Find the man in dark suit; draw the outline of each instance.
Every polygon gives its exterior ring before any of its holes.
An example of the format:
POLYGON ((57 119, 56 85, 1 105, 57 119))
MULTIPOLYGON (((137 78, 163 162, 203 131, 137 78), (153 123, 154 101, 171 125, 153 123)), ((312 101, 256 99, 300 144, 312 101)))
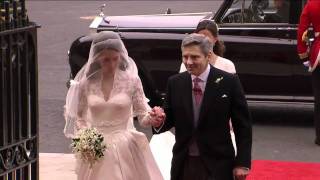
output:
POLYGON ((175 134, 176 142, 173 148, 173 155, 171 171, 171 180, 233 180, 233 175, 238 179, 245 179, 249 172, 251 161, 252 132, 250 115, 241 85, 239 80, 236 76, 215 68, 208 64, 212 51, 213 45, 207 37, 197 34, 191 34, 184 39, 181 46, 183 62, 187 68, 186 72, 169 77, 166 102, 164 108, 164 114, 161 108, 155 107, 150 115, 159 117, 158 121, 158 125, 154 125, 154 133, 161 133, 175 127, 175 134), (231 117, 235 135, 237 150, 237 156, 235 154, 231 139, 229 121, 231 117), (162 119, 161 115, 165 114, 162 119))

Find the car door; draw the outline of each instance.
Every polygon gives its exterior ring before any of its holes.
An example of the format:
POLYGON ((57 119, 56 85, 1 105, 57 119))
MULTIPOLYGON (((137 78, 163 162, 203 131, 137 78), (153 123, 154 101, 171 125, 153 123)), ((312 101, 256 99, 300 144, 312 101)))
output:
MULTIPOLYGON (((256 5, 260 9, 255 11, 252 7, 255 1, 239 0, 231 4, 220 17, 220 19, 216 19, 220 25, 220 37, 225 42, 226 48, 226 52, 225 57, 231 60, 235 63, 236 69, 241 81, 248 99, 281 100, 292 101, 296 92, 296 85, 293 72, 294 66, 298 60, 295 41, 296 25, 291 24, 289 19, 280 20, 272 17, 276 13, 275 4, 275 0, 258 1, 265 3, 256 5), (253 13, 261 13, 256 15, 253 13)), ((290 8, 290 1, 283 0, 287 3, 285 8, 290 8)), ((290 9, 284 11, 289 13, 290 9)))

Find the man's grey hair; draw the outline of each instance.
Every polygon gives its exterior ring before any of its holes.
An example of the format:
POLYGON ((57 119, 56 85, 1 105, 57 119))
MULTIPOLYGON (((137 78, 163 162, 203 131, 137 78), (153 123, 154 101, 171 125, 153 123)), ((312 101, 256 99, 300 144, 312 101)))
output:
POLYGON ((182 42, 181 46, 181 50, 183 50, 184 47, 195 45, 198 45, 205 56, 207 56, 209 53, 213 48, 213 44, 208 37, 204 36, 205 35, 197 34, 193 33, 185 37, 182 42))

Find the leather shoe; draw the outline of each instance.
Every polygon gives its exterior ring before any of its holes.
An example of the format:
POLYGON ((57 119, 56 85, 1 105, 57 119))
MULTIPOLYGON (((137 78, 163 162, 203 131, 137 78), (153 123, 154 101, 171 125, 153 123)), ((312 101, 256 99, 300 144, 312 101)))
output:
POLYGON ((315 144, 319 146, 320 146, 320 139, 318 137, 315 141, 315 144))

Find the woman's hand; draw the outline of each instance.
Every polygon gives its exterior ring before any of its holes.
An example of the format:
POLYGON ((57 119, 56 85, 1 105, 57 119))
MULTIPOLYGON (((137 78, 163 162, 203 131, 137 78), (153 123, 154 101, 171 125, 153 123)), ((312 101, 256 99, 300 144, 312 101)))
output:
POLYGON ((87 128, 87 124, 85 120, 83 119, 78 119, 76 122, 76 126, 77 130, 78 130, 82 129, 87 128))
POLYGON ((150 123, 151 125, 156 128, 161 126, 163 124, 166 117, 166 116, 163 109, 161 107, 155 106, 156 107, 152 108, 151 112, 149 112, 150 118, 151 116, 150 123))

